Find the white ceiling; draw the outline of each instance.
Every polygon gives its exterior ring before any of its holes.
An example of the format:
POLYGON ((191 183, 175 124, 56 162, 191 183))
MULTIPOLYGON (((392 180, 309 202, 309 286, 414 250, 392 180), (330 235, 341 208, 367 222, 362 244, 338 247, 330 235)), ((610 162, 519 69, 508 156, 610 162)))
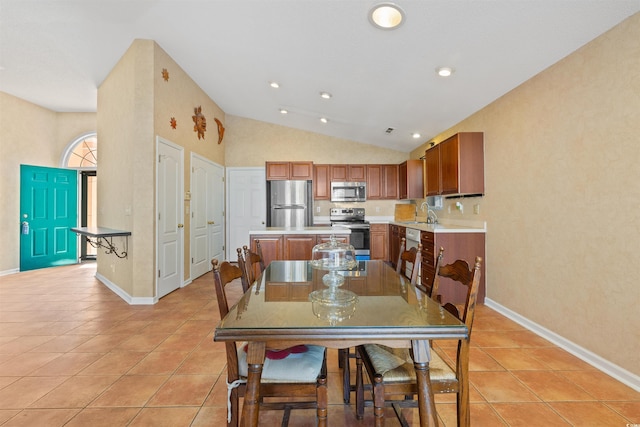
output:
POLYGON ((356 141, 409 151, 465 118, 640 10, 640 0, 396 0, 406 14, 404 25, 393 31, 375 29, 366 16, 376 0, 0 0, 0 90, 58 112, 96 112, 97 89, 134 39, 154 39, 226 113, 356 141), (435 75, 435 68, 440 66, 454 67, 455 73, 447 80, 435 75), (320 90, 334 94, 331 100, 320 99, 320 90), (269 87, 270 80, 282 84, 278 90, 269 87), (419 140, 411 137, 413 131, 423 134, 419 140), (279 113, 280 107, 291 111, 287 116, 279 113), (319 122, 321 116, 329 118, 326 125, 319 122))

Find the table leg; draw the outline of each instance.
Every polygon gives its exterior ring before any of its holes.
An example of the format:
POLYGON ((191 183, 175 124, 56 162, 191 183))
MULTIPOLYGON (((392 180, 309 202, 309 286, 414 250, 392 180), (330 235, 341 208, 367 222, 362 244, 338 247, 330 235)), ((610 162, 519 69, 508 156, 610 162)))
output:
POLYGON ((246 389, 242 413, 241 424, 244 427, 257 427, 259 418, 260 385, 261 377, 265 356, 265 342, 249 342, 247 353, 248 372, 246 389))
POLYGON ((428 340, 417 340, 412 342, 412 346, 414 355, 414 368, 416 375, 418 394, 418 398, 420 421, 421 427, 425 427, 438 426, 437 414, 435 406, 435 402, 430 380, 429 369, 429 362, 431 358, 430 351, 430 344, 428 340))

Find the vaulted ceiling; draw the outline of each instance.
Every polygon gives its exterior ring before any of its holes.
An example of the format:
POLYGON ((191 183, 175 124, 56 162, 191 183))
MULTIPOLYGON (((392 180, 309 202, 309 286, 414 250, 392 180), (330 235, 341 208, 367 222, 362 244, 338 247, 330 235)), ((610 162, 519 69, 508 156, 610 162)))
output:
POLYGON ((399 0, 395 2, 404 12, 403 24, 391 31, 373 27, 367 16, 377 1, 367 0, 0 0, 0 90, 58 112, 96 112, 98 87, 134 39, 154 39, 226 113, 408 152, 496 99, 640 10, 639 0, 399 0), (451 67, 455 72, 448 78, 439 77, 434 70, 439 67, 451 67), (329 100, 320 97, 323 90, 333 95, 329 100), (280 83, 279 90, 269 86, 273 81, 280 83))

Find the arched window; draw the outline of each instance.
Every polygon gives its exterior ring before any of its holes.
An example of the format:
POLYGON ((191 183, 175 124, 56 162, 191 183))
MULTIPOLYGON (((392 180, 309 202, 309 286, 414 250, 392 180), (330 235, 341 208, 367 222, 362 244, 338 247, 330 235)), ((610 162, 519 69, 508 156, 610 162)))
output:
POLYGON ((89 132, 78 137, 69 144, 64 151, 60 167, 65 168, 87 170, 95 170, 97 167, 97 132, 89 132))

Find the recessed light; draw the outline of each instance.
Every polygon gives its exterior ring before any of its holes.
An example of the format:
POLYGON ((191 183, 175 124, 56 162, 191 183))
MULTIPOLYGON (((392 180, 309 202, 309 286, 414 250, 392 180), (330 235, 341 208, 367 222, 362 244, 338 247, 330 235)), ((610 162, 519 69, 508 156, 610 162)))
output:
POLYGON ((421 134, 416 132, 417 133, 413 133, 412 136, 415 139, 417 139, 421 137, 421 134))
POLYGON ((400 7, 393 3, 381 3, 370 9, 369 18, 370 22, 376 27, 382 29, 395 29, 403 22, 404 16, 404 12, 400 7))
POLYGON ((282 114, 288 114, 288 110, 287 110, 283 108, 278 111, 282 114))
POLYGON ((273 88, 278 88, 280 87, 278 83, 274 81, 272 81, 271 83, 270 81, 270 86, 273 88))
POLYGON ((328 119, 324 117, 321 117, 320 120, 321 122, 326 124, 327 122, 328 124, 328 119))
POLYGON ((454 69, 449 67, 440 67, 436 69, 437 74, 442 77, 448 77, 452 75, 454 71, 454 69))
POLYGON ((332 95, 330 93, 326 92, 320 92, 320 96, 324 99, 328 99, 332 98, 332 95))

